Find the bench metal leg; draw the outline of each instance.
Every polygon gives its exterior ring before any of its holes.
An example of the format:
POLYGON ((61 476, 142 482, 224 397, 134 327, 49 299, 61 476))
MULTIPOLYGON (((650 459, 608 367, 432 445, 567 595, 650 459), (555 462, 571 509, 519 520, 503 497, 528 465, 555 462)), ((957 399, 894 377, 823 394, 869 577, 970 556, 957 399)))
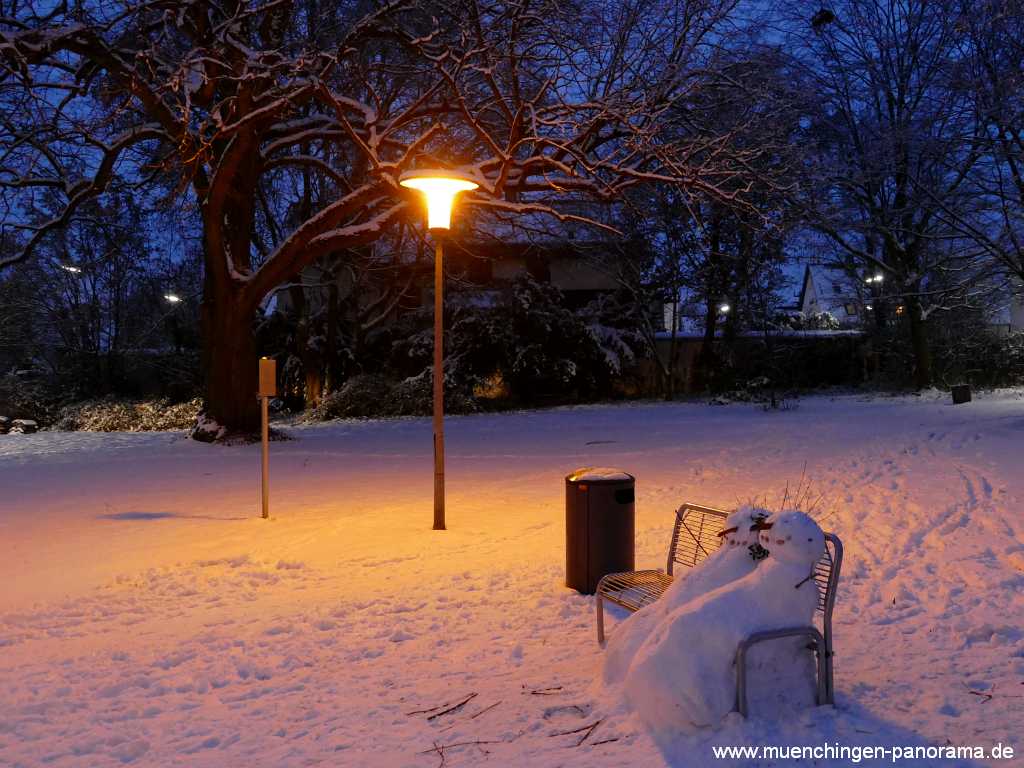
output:
POLYGON ((825 649, 824 659, 825 677, 825 703, 834 705, 834 681, 833 658, 834 655, 832 647, 830 633, 827 633, 824 645, 825 649))
POLYGON ((746 658, 749 648, 761 642, 788 637, 807 637, 813 642, 816 655, 816 704, 832 704, 829 655, 823 635, 814 627, 797 627, 756 633, 740 643, 736 653, 736 699, 735 708, 743 717, 747 717, 747 677, 746 658))
POLYGON ((603 598, 599 585, 595 600, 596 610, 597 638, 599 645, 603 646, 605 642, 604 617, 603 602, 603 598))

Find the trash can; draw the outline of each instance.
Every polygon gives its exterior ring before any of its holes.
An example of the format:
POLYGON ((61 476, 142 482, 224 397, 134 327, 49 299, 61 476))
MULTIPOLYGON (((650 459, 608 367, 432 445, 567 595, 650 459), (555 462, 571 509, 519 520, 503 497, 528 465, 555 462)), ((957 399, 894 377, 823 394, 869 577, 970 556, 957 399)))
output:
POLYGON ((971 402, 972 396, 970 385, 965 384, 958 384, 951 387, 952 400, 954 404, 961 404, 971 402))
POLYGON ((635 477, 619 469, 589 467, 578 469, 566 477, 566 586, 585 594, 593 594, 601 577, 608 573, 635 570, 634 536, 635 528, 635 477))

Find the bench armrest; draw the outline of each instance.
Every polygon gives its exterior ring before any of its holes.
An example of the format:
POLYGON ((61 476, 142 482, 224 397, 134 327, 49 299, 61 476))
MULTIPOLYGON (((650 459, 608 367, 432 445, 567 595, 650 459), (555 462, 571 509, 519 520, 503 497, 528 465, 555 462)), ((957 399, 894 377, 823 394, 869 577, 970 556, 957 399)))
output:
POLYGON ((827 662, 826 646, 824 638, 819 630, 811 625, 770 630, 754 633, 739 643, 736 653, 736 709, 742 716, 747 717, 746 672, 746 656, 749 649, 755 645, 766 641, 790 637, 806 637, 813 642, 817 656, 817 703, 820 705, 827 702, 828 697, 826 692, 827 662))

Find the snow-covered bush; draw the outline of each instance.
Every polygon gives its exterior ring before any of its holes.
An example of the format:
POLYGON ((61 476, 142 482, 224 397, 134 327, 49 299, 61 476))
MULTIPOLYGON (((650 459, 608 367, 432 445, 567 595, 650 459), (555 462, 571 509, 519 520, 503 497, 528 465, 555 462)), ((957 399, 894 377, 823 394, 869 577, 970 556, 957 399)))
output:
POLYGON ((200 412, 197 416, 194 424, 189 434, 191 439, 201 442, 211 443, 222 441, 228 435, 228 430, 205 412, 200 412))
POLYGON ((381 375, 363 374, 352 377, 339 389, 326 395, 319 406, 311 413, 311 419, 317 421, 329 420, 339 418, 362 418, 384 415, 383 402, 390 393, 393 386, 389 380, 381 375))
MULTIPOLYGON (((394 416, 422 416, 431 414, 433 401, 432 378, 432 369, 425 369, 421 374, 405 379, 394 386, 384 402, 385 415, 394 416)), ((464 386, 459 385, 450 374, 445 375, 444 411, 450 414, 478 412, 479 407, 473 397, 466 392, 464 386)))
POLYGON ((796 394, 792 392, 780 392, 768 376, 757 376, 741 383, 735 388, 715 395, 708 402, 713 405, 728 405, 734 403, 752 403, 760 405, 766 410, 794 410, 797 406, 796 394))
POLYGON ((0 414, 12 419, 21 418, 32 419, 43 425, 50 425, 57 414, 57 396, 53 389, 40 377, 34 375, 30 372, 14 372, 0 377, 0 414))
POLYGON ((568 401, 606 396, 612 392, 612 383, 635 359, 640 343, 638 335, 617 317, 614 302, 602 298, 578 310, 568 307, 560 290, 526 276, 495 296, 493 303, 484 305, 468 303, 453 307, 448 346, 449 373, 479 390, 500 379, 503 388, 514 401, 525 403, 568 401))
POLYGON ((970 333, 960 328, 940 328, 933 335, 933 364, 936 384, 944 386, 960 383, 969 383, 979 387, 1013 386, 1024 383, 1024 332, 1000 333, 983 328, 970 333))
POLYGON ((53 428, 66 431, 132 432, 189 429, 195 425, 202 403, 198 398, 182 403, 172 403, 166 399, 135 401, 113 398, 87 401, 65 406, 60 411, 53 428))
MULTIPOLYGON (((616 383, 636 361, 642 341, 621 313, 626 310, 606 296, 578 309, 568 306, 559 289, 526 276, 500 290, 486 292, 451 292, 445 306, 445 410, 449 413, 466 413, 501 405, 570 402, 611 396, 616 390, 616 383)), ((380 375, 357 375, 328 395, 309 417, 314 420, 384 416, 425 415, 431 413, 433 346, 432 310, 425 308, 406 314, 366 345, 360 362, 364 369, 380 371, 380 375)))
MULTIPOLYGON (((419 374, 396 382, 384 376, 368 374, 363 374, 353 377, 339 390, 326 395, 319 406, 308 415, 309 421, 322 421, 341 418, 363 418, 430 415, 432 411, 432 371, 428 367, 419 374)), ((474 399, 466 391, 464 386, 457 386, 452 376, 446 374, 445 389, 445 411, 450 414, 475 412, 479 409, 474 399)))
POLYGON ((843 327, 836 317, 827 311, 816 313, 801 313, 780 315, 776 320, 776 325, 782 329, 791 330, 838 330, 843 327))

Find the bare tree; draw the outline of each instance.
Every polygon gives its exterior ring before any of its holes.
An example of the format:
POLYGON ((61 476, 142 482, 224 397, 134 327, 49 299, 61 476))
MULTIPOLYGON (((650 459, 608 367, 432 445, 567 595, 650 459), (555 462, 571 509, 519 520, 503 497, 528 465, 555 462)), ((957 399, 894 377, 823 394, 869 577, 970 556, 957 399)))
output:
POLYGON ((683 313, 700 315, 704 337, 698 362, 698 373, 707 380, 715 367, 715 338, 722 324, 730 337, 771 301, 761 288, 783 258, 780 244, 784 231, 792 224, 790 197, 795 193, 803 155, 801 76, 776 49, 754 39, 731 49, 694 99, 667 115, 672 130, 728 137, 732 155, 743 157, 744 174, 731 179, 733 198, 698 193, 684 185, 648 185, 630 194, 629 230, 646 244, 647 257, 633 283, 648 291, 647 300, 662 300, 670 307, 668 360, 660 367, 668 399, 675 397, 679 346, 676 333, 683 313), (684 308, 679 301, 684 291, 700 306, 684 308), (727 314, 720 310, 724 303, 732 308, 727 314))
POLYGON ((821 108, 813 117, 818 127, 820 183, 804 187, 812 223, 838 246, 838 262, 862 272, 881 272, 889 292, 905 307, 914 355, 914 379, 919 388, 932 381, 927 324, 930 313, 947 306, 946 298, 961 293, 978 276, 970 257, 943 218, 942 211, 961 209, 981 153, 970 101, 957 85, 960 65, 958 19, 951 2, 926 0, 840 0, 812 17, 803 3, 787 5, 790 49, 801 58, 821 100, 821 108))
POLYGON ((456 165, 479 180, 482 193, 469 200, 479 208, 561 214, 554 198, 586 195, 609 200, 640 181, 672 181, 713 195, 734 196, 730 179, 743 171, 718 136, 664 137, 658 132, 662 113, 689 93, 722 37, 734 0, 636 0, 616 5, 592 0, 463 0, 366 2, 359 0, 149 0, 116 0, 94 5, 11 3, 0 20, 0 60, 5 68, 0 140, 0 196, 5 226, 22 245, 0 257, 0 266, 17 264, 75 217, 83 204, 110 189, 151 190, 158 186, 187 200, 202 232, 205 282, 202 315, 208 413, 231 430, 251 430, 256 423, 253 318, 264 296, 319 257, 372 242, 410 214, 410 199, 397 182, 402 172, 422 162, 456 165), (53 217, 37 217, 32 202, 43 189, 64 203, 53 217))
POLYGON ((977 126, 977 133, 984 155, 970 181, 971 197, 964 205, 953 207, 939 200, 941 218, 989 257, 1000 271, 1016 280, 1018 291, 1024 286, 1024 74, 1024 5, 1017 0, 984 0, 980 2, 960 2, 957 7, 961 68, 959 84, 972 105, 977 126))

